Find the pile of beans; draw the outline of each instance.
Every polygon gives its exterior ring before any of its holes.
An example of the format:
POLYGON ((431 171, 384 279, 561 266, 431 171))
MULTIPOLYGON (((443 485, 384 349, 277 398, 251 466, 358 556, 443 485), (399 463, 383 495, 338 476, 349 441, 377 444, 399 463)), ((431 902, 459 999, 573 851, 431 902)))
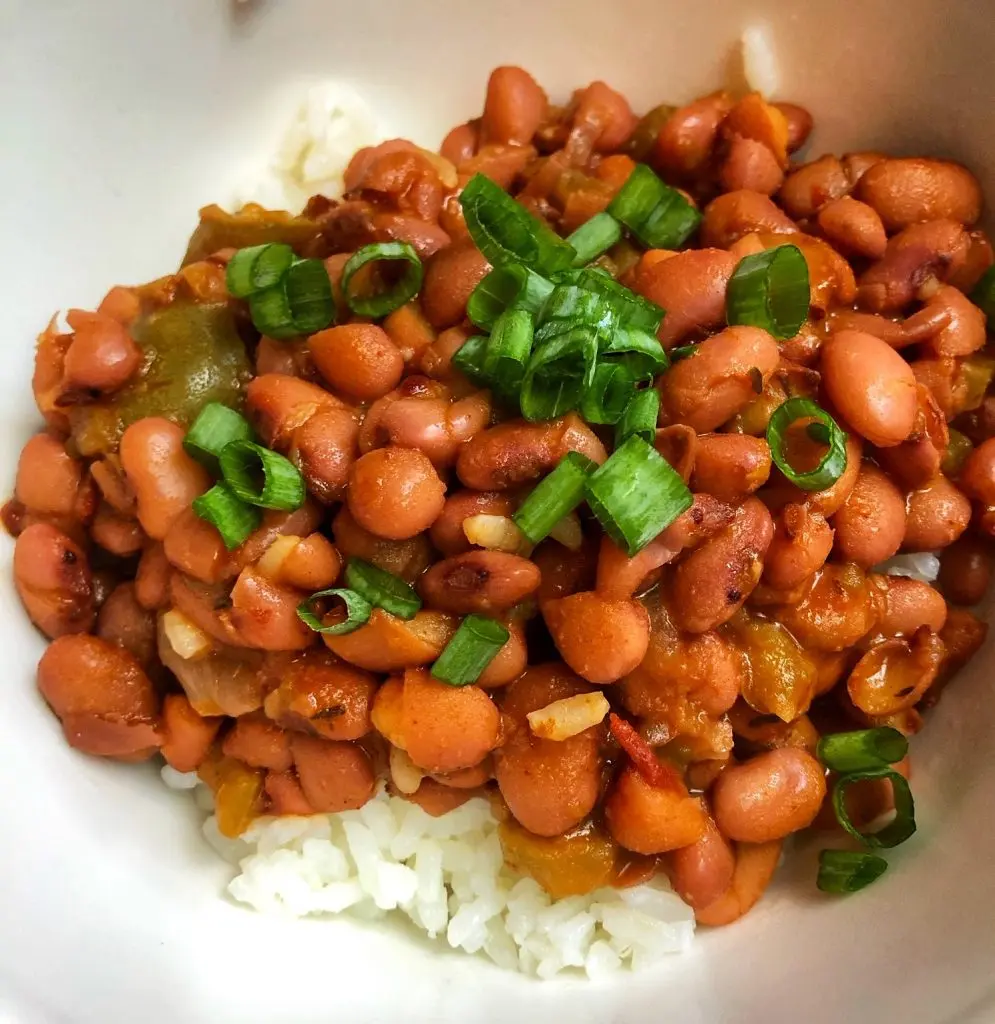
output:
MULTIPOLYGON (((790 832, 835 824, 824 812, 828 775, 813 753, 820 735, 876 724, 915 734, 941 689, 982 644, 986 627, 970 610, 988 590, 995 519, 995 400, 984 313, 967 297, 993 261, 976 178, 953 162, 864 152, 797 161, 813 123, 804 108, 721 92, 637 118, 622 95, 596 81, 556 107, 527 72, 508 66, 491 74, 482 116, 452 130, 436 155, 399 139, 355 154, 341 203, 316 197, 298 219, 249 208, 234 217, 207 210, 184 269, 144 288, 114 288, 95 313, 71 312, 67 334, 52 326, 40 337, 33 388, 46 428, 25 444, 4 522, 15 538, 14 581, 31 621, 52 641, 39 663, 38 686, 75 748, 131 762, 160 755, 179 772, 197 771, 215 793, 221 830, 238 835, 257 815, 332 812, 362 806, 383 776, 392 791, 438 815, 480 792, 490 797, 523 869, 551 855, 559 892, 583 889, 583 850, 595 833, 610 845, 619 885, 665 870, 703 924, 734 921, 760 898, 790 832), (458 192, 474 173, 486 174, 564 236, 606 207, 638 161, 646 162, 701 209, 703 219, 689 249, 641 251, 622 241, 599 262, 624 284, 667 310, 659 335, 662 347, 697 346, 657 379, 662 413, 655 446, 689 484, 695 504, 634 558, 621 551, 584 512, 570 535, 510 551, 465 528, 468 522, 505 523, 532 486, 572 450, 604 463, 611 436, 573 413, 543 424, 506 417, 500 405, 453 369, 452 356, 475 330, 466 318, 467 297, 490 268, 468 235, 458 192), (111 450, 93 454, 81 442, 73 414, 95 402, 110 403, 150 372, 131 327, 155 311, 179 303, 231 305, 255 366, 243 408, 262 441, 300 467, 310 496, 297 512, 265 512, 261 527, 232 552, 190 506, 212 480, 182 446, 185 425, 157 415, 130 421, 111 450), (259 337, 225 290, 225 266, 235 247, 279 238, 324 261, 339 303, 340 324, 298 341, 259 337), (803 251, 811 280, 811 314, 798 336, 780 343, 760 328, 725 326, 726 286, 740 258, 786 242, 803 251), (826 491, 802 492, 774 469, 764 431, 775 408, 798 395, 816 400, 848 432, 846 471, 826 491), (424 605, 410 621, 377 609, 364 627, 341 636, 314 633, 296 614, 308 594, 337 584, 347 558, 362 558, 414 584, 424 605), (427 264, 422 294, 378 323, 350 316, 337 289, 344 264, 359 245, 392 239, 410 242, 427 264), (597 689, 655 753, 666 783, 651 782, 602 721, 562 741, 536 735, 528 713, 597 689), (467 613, 485 613, 505 623, 510 638, 476 684, 455 688, 427 671, 467 613), (938 552, 938 586, 874 570, 898 552, 938 552)), ((890 806, 888 786, 853 790, 851 818, 868 821, 890 806)))

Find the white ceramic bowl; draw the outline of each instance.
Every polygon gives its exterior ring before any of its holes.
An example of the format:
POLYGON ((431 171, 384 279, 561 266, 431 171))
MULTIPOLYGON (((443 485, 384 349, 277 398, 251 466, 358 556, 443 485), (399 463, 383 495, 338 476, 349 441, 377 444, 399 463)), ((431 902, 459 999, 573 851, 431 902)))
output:
MULTIPOLYGON (((353 83, 392 129, 434 146, 449 126, 479 111, 489 68, 512 61, 530 69, 554 96, 601 76, 644 108, 664 100, 685 100, 721 84, 735 60, 735 41, 747 25, 768 24, 779 64, 782 96, 808 105, 818 121, 810 152, 867 148, 949 155, 971 164, 995 197, 995 120, 991 115, 995 14, 990 0, 963 0, 940 8, 930 0, 694 0, 572 0, 507 0, 503 2, 280 0, 229 6, 222 0, 1 0, 0 5, 0 225, 0 284, 5 366, 0 382, 0 480, 9 489, 19 447, 38 422, 29 391, 33 338, 56 308, 95 304, 110 283, 152 279, 176 264, 200 204, 229 194, 250 160, 268 143, 305 82, 331 77, 353 83)), ((913 747, 920 834, 890 857, 891 871, 873 888, 851 898, 825 899, 815 891, 812 857, 797 859, 756 911, 735 927, 700 934, 692 952, 644 973, 599 986, 573 979, 543 985, 466 957, 437 952, 407 934, 327 921, 294 922, 261 917, 220 898, 226 870, 200 839, 192 806, 163 789, 153 770, 102 763, 69 750, 31 683, 42 643, 26 621, 9 581, 11 543, 2 540, 0 636, 6 659, 0 722, 0 1021, 238 1024, 304 1022, 675 1021, 937 1022, 995 1020, 995 883, 992 646, 946 696, 913 747)))

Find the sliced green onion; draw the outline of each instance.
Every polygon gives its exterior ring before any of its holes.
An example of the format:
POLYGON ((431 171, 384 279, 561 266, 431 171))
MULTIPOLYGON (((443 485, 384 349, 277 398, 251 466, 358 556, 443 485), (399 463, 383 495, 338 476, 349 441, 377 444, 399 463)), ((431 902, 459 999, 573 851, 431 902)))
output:
POLYGON ((601 348, 614 336, 618 322, 618 316, 615 303, 607 295, 572 284, 557 284, 545 302, 539 318, 539 326, 536 331, 536 346, 540 345, 551 338, 577 327, 589 327, 595 332, 601 348))
POLYGON ((615 448, 620 447, 629 436, 640 437, 652 446, 655 440, 660 407, 660 399, 658 391, 653 387, 636 392, 629 400, 616 426, 615 437, 615 448))
POLYGON ((547 275, 571 267, 575 256, 573 248, 544 223, 526 210, 511 196, 485 175, 479 173, 474 175, 462 190, 460 200, 469 232, 481 253, 495 267, 519 261, 540 274, 547 275))
POLYGON ((402 619, 409 620, 420 610, 422 602, 412 587, 399 577, 361 559, 351 558, 346 565, 345 576, 346 583, 372 605, 377 606, 402 619))
POLYGON ((489 382, 484 371, 484 364, 489 337, 482 335, 469 337, 452 357, 452 364, 473 383, 479 386, 487 386, 489 382))
POLYGON ((504 395, 517 398, 533 346, 533 315, 525 309, 509 309, 497 319, 485 350, 483 371, 487 379, 504 395))
POLYGON ((230 408, 217 402, 209 402, 200 411, 184 437, 183 445, 187 453, 214 471, 218 471, 218 458, 222 449, 229 443, 236 440, 253 440, 255 436, 252 427, 244 417, 230 408))
POLYGON ((474 683, 480 676, 511 636, 504 626, 492 619, 472 614, 465 617, 453 636, 431 668, 431 674, 435 679, 453 686, 462 686, 474 683))
POLYGON ((527 420, 534 421, 552 419, 578 408, 585 393, 592 383, 598 351, 598 343, 594 332, 587 328, 576 328, 553 338, 534 351, 530 359, 523 379, 520 400, 522 414, 527 420))
POLYGON ((510 263, 490 271, 477 285, 467 301, 467 317, 475 324, 485 330, 490 330, 497 319, 506 309, 522 308, 537 315, 554 287, 553 283, 521 264, 510 263))
POLYGON ((817 887, 822 891, 832 893, 850 893, 858 891, 869 885, 882 875, 887 869, 887 862, 881 857, 874 854, 836 850, 822 850, 819 855, 819 869, 817 879, 817 887))
POLYGON ((259 507, 292 511, 302 506, 306 497, 306 489, 301 473, 288 459, 258 444, 248 441, 234 441, 226 445, 219 457, 220 466, 225 482, 242 501, 259 507))
POLYGON ((775 410, 768 424, 766 436, 773 460, 784 476, 797 487, 809 491, 818 491, 831 486, 845 471, 847 464, 846 442, 848 436, 825 411, 814 402, 806 398, 796 397, 787 400, 775 410), (789 428, 796 420, 813 419, 827 431, 812 438, 828 445, 826 453, 815 467, 808 471, 796 471, 788 461, 785 450, 789 428))
POLYGON ((192 509, 197 516, 214 526, 218 531, 227 549, 232 550, 241 545, 261 524, 261 514, 258 509, 242 501, 226 484, 219 482, 206 492, 192 501, 192 509))
POLYGON ((726 303, 728 324, 755 326, 765 330, 777 339, 784 340, 795 337, 809 314, 810 290, 808 266, 804 256, 798 246, 786 244, 744 257, 735 268, 727 287, 726 303))
POLYGON ((586 481, 597 467, 593 461, 579 452, 568 452, 551 472, 536 485, 512 517, 514 522, 531 543, 537 544, 547 536, 561 519, 575 509, 583 500, 586 481))
POLYGON ((341 635, 352 632, 366 623, 372 614, 372 606, 366 599, 353 590, 344 588, 335 588, 316 592, 297 607, 297 616, 313 631, 330 635, 341 635), (313 603, 317 600, 325 598, 338 598, 342 600, 346 613, 346 619, 341 622, 330 625, 324 625, 321 619, 313 610, 313 603))
POLYGON ((618 327, 609 343, 602 351, 606 357, 623 356, 637 380, 651 379, 668 367, 669 363, 667 354, 654 334, 635 327, 618 327))
POLYGON ((915 833, 916 827, 914 812, 914 802, 908 782, 901 774, 891 768, 877 768, 850 772, 838 777, 832 792, 832 803, 837 820, 845 830, 869 847, 891 848, 905 841, 915 833), (882 829, 873 833, 862 832, 850 821, 845 804, 846 791, 851 784, 875 779, 887 779, 891 781, 894 794, 895 818, 882 829))
POLYGON ((567 242, 574 248, 576 255, 574 262, 575 266, 582 266, 594 260, 620 241, 622 236, 621 224, 608 212, 602 212, 597 214, 578 228, 567 237, 567 242))
POLYGON ((424 271, 421 260, 413 246, 406 242, 395 242, 371 243, 357 250, 343 267, 340 287, 348 307, 357 315, 375 318, 382 318, 404 305, 417 295, 422 286, 424 271), (403 273, 395 283, 382 291, 369 295, 358 295, 351 288, 352 279, 356 272, 369 263, 403 263, 403 273))
POLYGON ((593 424, 614 425, 620 420, 626 406, 634 393, 637 380, 641 379, 624 360, 602 360, 596 366, 592 383, 583 396, 580 407, 581 416, 586 421, 593 424))
POLYGON ((268 288, 254 293, 249 298, 249 309, 254 325, 262 333, 279 340, 284 340, 316 332, 330 325, 335 319, 335 305, 328 273, 321 259, 308 259, 294 262, 279 282, 268 288))
POLYGON ((908 739, 901 733, 890 726, 825 735, 820 739, 817 748, 817 756, 827 768, 841 773, 872 768, 883 768, 902 760, 908 752, 908 739))
POLYGON ((682 479, 662 456, 639 436, 630 436, 587 481, 585 493, 588 504, 605 531, 632 558, 692 504, 692 496, 682 479))
POLYGON ((986 317, 989 329, 995 328, 995 265, 986 271, 970 294, 970 300, 983 311, 986 317))
POLYGON ((586 290, 598 293, 609 299, 614 309, 620 326, 640 330, 655 335, 659 328, 665 314, 663 309, 617 282, 611 275, 597 267, 586 267, 557 274, 556 283, 572 284, 586 290))
POLYGON ((698 226, 702 216, 678 190, 668 187, 646 164, 637 164, 627 180, 609 205, 607 212, 631 230, 642 243, 650 248, 672 249, 681 246, 698 226))
POLYGON ((226 284, 228 292, 234 297, 244 299, 278 283, 289 269, 295 258, 295 254, 290 246, 283 243, 268 243, 241 249, 231 257, 226 269, 226 284))

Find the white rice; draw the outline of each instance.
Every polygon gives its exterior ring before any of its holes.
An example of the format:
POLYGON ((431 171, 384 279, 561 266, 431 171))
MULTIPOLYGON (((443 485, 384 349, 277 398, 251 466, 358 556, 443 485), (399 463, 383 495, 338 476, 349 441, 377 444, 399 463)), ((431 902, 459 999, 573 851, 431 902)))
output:
POLYGON ((907 577, 929 583, 933 583, 938 577, 940 566, 940 561, 936 554, 929 552, 899 554, 874 567, 872 571, 890 575, 907 577))
POLYGON ((383 141, 382 130, 367 103, 349 86, 333 81, 312 86, 284 131, 271 156, 262 162, 259 169, 244 182, 235 194, 236 206, 254 201, 267 208, 300 211, 312 195, 340 196, 343 190, 343 174, 355 150, 383 141))
MULTIPOLYGON (((585 896, 552 899, 533 879, 516 875, 505 866, 496 821, 487 802, 477 798, 436 819, 416 805, 381 791, 362 808, 339 814, 259 819, 245 835, 234 840, 221 836, 213 813, 203 824, 206 840, 239 870, 227 888, 233 898, 260 911, 297 917, 340 913, 364 921, 404 916, 433 940, 472 954, 481 953, 502 967, 547 979, 570 968, 597 979, 630 965, 634 970, 689 947, 694 931, 693 913, 662 878, 627 890, 605 888, 585 896)), ((209 794, 192 773, 184 775, 166 767, 161 774, 169 787, 209 794)))
POLYGON ((761 93, 764 97, 771 97, 777 93, 780 83, 777 61, 770 35, 770 27, 764 24, 757 24, 749 27, 743 31, 741 38, 741 46, 744 76, 750 88, 761 93))

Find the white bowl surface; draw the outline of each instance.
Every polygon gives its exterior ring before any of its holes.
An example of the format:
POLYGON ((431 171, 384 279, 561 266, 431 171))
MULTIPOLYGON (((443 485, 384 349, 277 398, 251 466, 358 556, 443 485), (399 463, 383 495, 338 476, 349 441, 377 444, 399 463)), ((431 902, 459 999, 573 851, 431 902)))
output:
MULTIPOLYGON (((499 63, 523 64, 560 100, 574 87, 600 76, 625 91, 638 110, 665 100, 684 101, 722 84, 735 64, 736 40, 747 25, 768 24, 782 74, 779 97, 805 103, 818 119, 810 154, 866 148, 951 155, 972 165, 995 197, 995 123, 991 110, 995 15, 986 0, 939 6, 930 0, 796 1, 538 0, 392 0, 351 4, 327 0, 273 0, 230 7, 222 0, 7 0, 0 4, 1 288, 6 363, 0 382, 0 479, 9 490, 20 445, 39 423, 29 392, 33 339, 55 309, 96 304, 110 283, 150 280, 175 266, 200 204, 227 196, 275 136, 308 82, 331 78, 354 84, 392 131, 434 146, 450 126, 480 111, 487 71, 499 63)), ((227 870, 202 843, 190 799, 164 791, 153 769, 101 763, 70 751, 31 682, 43 642, 29 627, 10 584, 11 542, 4 537, 0 554, 0 643, 7 652, 0 734, 0 1021, 189 1024, 420 1021, 718 1022, 977 1021, 994 1019, 995 785, 991 646, 947 695, 912 748, 920 833, 890 857, 891 871, 870 890, 850 898, 824 898, 814 890, 814 852, 794 860, 758 909, 736 927, 700 933, 692 952, 647 972, 596 985, 573 979, 544 985, 427 945, 408 933, 331 921, 291 921, 258 916, 221 898, 227 870)))

